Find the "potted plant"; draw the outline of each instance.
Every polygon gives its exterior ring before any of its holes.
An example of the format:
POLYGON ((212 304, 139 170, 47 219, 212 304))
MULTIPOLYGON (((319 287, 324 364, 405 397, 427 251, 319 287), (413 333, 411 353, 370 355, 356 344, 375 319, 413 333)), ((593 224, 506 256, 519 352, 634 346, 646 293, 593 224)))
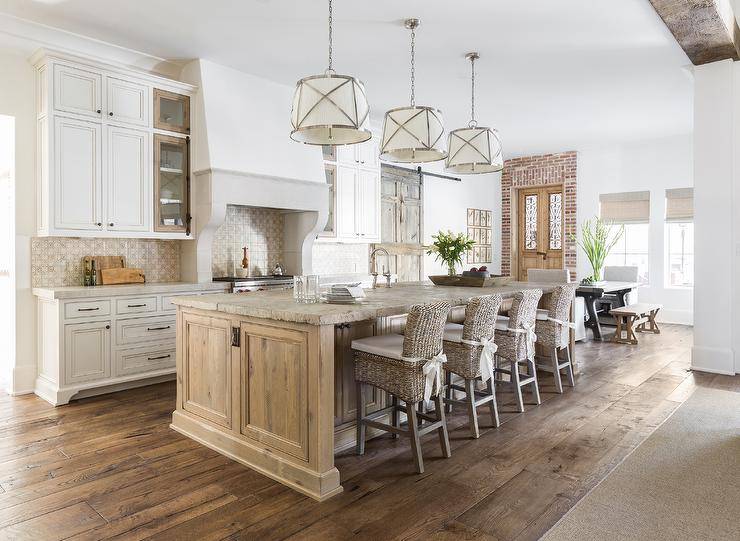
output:
POLYGON ((462 264, 462 255, 473 248, 474 241, 462 233, 455 234, 449 230, 445 232, 441 230, 436 235, 432 235, 434 242, 426 254, 435 255, 435 260, 440 260, 447 264, 448 271, 448 275, 453 276, 456 274, 456 264, 462 264))
POLYGON ((624 233, 624 225, 617 227, 594 216, 594 219, 587 220, 582 224, 581 231, 581 239, 577 241, 578 245, 582 248, 591 264, 593 272, 591 276, 584 279, 584 282, 591 283, 595 283, 600 281, 606 257, 624 233))

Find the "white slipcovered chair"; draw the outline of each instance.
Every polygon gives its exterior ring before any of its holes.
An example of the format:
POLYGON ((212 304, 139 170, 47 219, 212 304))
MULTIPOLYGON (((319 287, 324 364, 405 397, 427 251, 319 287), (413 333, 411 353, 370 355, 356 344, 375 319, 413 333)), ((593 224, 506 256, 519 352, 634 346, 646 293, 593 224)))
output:
MULTIPOLYGON (((527 269, 527 276, 528 282, 543 284, 570 283, 570 272, 566 269, 527 269)), ((585 304, 584 299, 580 297, 576 297, 574 311, 575 315, 574 322, 576 326, 574 330, 575 337, 575 341, 580 341, 586 339, 585 323, 585 304)))

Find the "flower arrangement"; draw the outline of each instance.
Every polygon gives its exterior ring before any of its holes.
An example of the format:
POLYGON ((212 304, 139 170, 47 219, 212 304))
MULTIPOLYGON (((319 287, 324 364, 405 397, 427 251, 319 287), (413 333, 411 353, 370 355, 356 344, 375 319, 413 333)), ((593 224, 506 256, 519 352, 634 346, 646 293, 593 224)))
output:
POLYGON ((474 245, 474 241, 462 233, 455 234, 449 230, 445 232, 441 230, 435 235, 431 235, 434 241, 427 253, 429 255, 435 255, 435 260, 440 260, 447 264, 448 269, 448 273, 451 277, 456 274, 456 264, 462 264, 462 257, 464 253, 472 249, 474 245))
POLYGON ((594 283, 600 280, 605 259, 614 246, 622 236, 624 232, 624 225, 616 227, 609 223, 605 222, 596 216, 594 219, 587 220, 582 224, 581 233, 581 239, 576 241, 585 253, 592 267, 593 275, 584 279, 584 283, 594 283))

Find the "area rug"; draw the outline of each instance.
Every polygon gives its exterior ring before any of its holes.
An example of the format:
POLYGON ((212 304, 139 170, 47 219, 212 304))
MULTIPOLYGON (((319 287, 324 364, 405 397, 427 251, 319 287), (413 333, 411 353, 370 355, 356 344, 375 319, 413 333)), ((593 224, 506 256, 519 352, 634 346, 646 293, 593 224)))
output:
POLYGON ((548 541, 593 539, 606 540, 740 540, 740 393, 700 388, 610 474, 567 513, 542 539, 548 541))

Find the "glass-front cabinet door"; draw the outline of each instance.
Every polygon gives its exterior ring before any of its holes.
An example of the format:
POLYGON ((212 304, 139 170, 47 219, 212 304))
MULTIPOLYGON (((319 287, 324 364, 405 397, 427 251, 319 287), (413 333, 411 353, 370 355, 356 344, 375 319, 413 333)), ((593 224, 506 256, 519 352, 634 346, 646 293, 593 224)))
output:
POLYGON ((190 233, 189 214, 189 158, 188 154, 189 140, 185 138, 154 134, 155 154, 155 231, 170 232, 181 232, 190 233))
POLYGON ((174 93, 155 88, 153 93, 154 101, 154 128, 158 129, 186 134, 190 134, 190 100, 189 96, 174 93))

